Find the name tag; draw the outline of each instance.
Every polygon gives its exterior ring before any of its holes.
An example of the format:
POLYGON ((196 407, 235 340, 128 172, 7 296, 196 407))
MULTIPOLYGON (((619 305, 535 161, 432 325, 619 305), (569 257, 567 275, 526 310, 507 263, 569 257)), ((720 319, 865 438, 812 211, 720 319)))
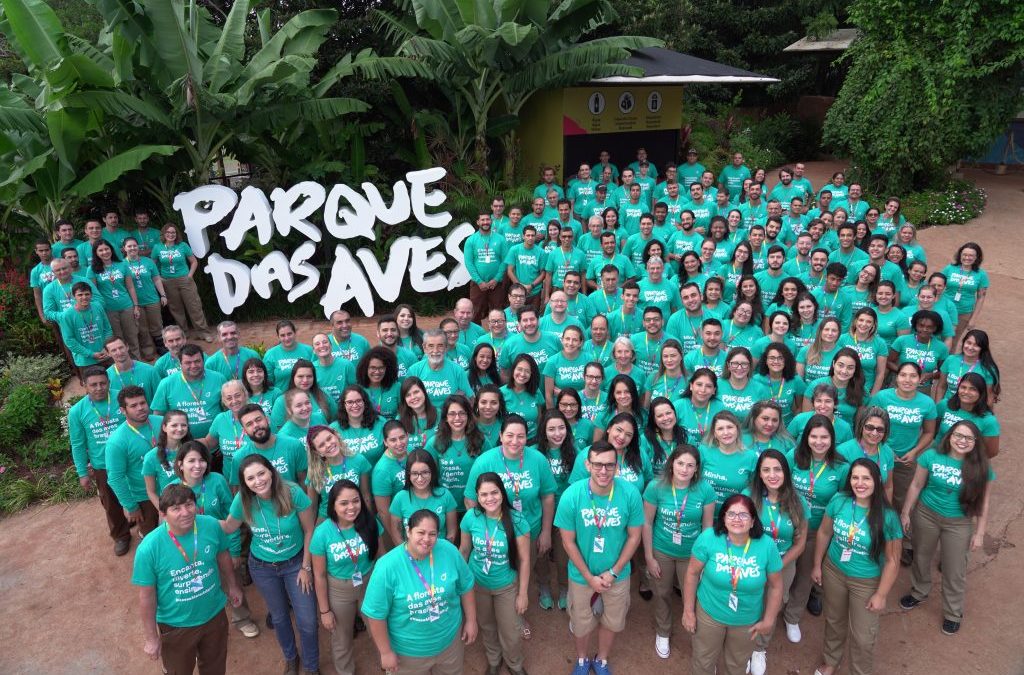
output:
POLYGON ((672 543, 675 545, 681 545, 682 541, 682 535, 680 532, 672 533, 672 543))
POLYGON ((357 587, 363 584, 363 577, 360 571, 356 570, 352 575, 351 580, 353 587, 357 587))
POLYGON ((594 538, 593 545, 593 553, 603 553, 605 549, 605 542, 603 536, 598 536, 594 538))
POLYGON ((844 548, 841 554, 840 561, 843 562, 849 562, 852 557, 852 549, 844 548))

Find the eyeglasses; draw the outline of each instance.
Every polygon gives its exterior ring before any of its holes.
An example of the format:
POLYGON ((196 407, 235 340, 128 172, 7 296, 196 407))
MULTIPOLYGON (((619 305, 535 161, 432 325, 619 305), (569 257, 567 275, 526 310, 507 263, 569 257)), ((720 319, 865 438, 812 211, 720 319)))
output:
POLYGON ((363 405, 364 403, 360 398, 355 400, 348 400, 344 401, 344 407, 357 407, 363 405))
POLYGON ((373 366, 371 365, 366 368, 370 372, 383 372, 387 369, 386 368, 385 366, 373 366))
POLYGON ((428 478, 432 475, 430 471, 414 471, 409 474, 411 478, 428 478))
POLYGON ((750 364, 746 362, 734 362, 736 361, 728 363, 729 367, 742 369, 750 367, 750 364))
POLYGON ((578 408, 580 405, 573 401, 563 401, 558 403, 558 408, 573 409, 578 408))
POLYGON ((884 426, 869 424, 864 424, 864 430, 869 432, 878 433, 883 433, 886 431, 884 426))
POLYGON ((591 379, 598 380, 602 379, 603 376, 599 374, 587 374, 583 376, 586 379, 591 379))
POLYGON ((590 465, 592 471, 600 473, 601 472, 611 472, 615 471, 617 467, 617 463, 601 463, 591 462, 590 465))
POLYGON ((447 417, 451 417, 458 418, 467 417, 467 413, 462 410, 451 410, 447 412, 447 417))
POLYGON ((734 521, 743 522, 750 520, 751 518, 750 514, 746 512, 734 512, 730 511, 725 513, 726 519, 734 521))
POLYGON ((976 437, 958 432, 953 432, 951 435, 952 440, 956 441, 973 443, 976 441, 976 437))

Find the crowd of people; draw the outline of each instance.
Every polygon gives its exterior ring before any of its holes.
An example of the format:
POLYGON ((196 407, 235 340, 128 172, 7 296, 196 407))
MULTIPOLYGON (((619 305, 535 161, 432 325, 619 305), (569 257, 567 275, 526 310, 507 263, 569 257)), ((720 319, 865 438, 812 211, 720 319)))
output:
POLYGON ((614 645, 631 612, 652 611, 656 634, 628 636, 651 641, 658 658, 688 653, 694 675, 764 675, 776 632, 799 644, 806 615, 824 616, 824 644, 807 649, 819 675, 832 675, 846 657, 851 673, 871 673, 881 611, 894 603, 909 612, 931 595, 936 549, 940 549, 942 633, 955 634, 963 621, 967 560, 984 539, 1000 429, 995 411, 1001 378, 980 320, 989 283, 979 245, 965 242, 948 264, 930 261, 894 196, 875 206, 839 173, 815 191, 800 165, 782 168, 772 188, 736 154, 716 178, 690 151, 685 164, 654 167, 641 149, 636 162, 619 170, 604 153, 562 187, 547 167, 528 207, 494 198, 463 247, 470 292, 435 329, 422 330, 409 304, 376 318, 376 345, 353 330, 350 311, 334 310, 322 332, 300 336, 291 320, 277 323, 278 344, 258 355, 232 320, 208 327, 193 279, 198 264, 174 223, 152 231, 145 209, 135 211, 135 229, 121 227, 116 209, 84 224, 84 243, 68 220, 57 223, 58 241, 39 241, 31 279, 41 320, 53 325, 87 391, 69 412, 72 457, 82 485, 100 496, 115 554, 126 555, 139 537, 131 582, 139 588, 145 652, 169 673, 224 673, 230 628, 251 639, 266 625, 276 636, 287 673, 319 672, 319 629, 328 630, 335 672, 354 674, 359 631, 368 631, 384 671, 407 674, 464 672, 464 645, 482 639, 489 674, 527 672, 528 608, 565 612, 574 644, 573 675, 611 674, 614 645), (245 595, 256 591, 268 607, 264 623, 255 619, 245 595), (899 566, 910 566, 910 586, 898 582, 899 566), (633 585, 646 605, 631 608, 633 585))

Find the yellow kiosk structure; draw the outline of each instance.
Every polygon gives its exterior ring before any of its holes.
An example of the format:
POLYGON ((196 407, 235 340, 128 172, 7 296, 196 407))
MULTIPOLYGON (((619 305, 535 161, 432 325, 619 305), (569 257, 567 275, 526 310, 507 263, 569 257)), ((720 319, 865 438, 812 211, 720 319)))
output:
POLYGON ((584 85, 538 92, 529 100, 521 116, 520 136, 522 140, 523 166, 527 176, 538 176, 543 166, 554 166, 559 183, 574 175, 581 163, 595 163, 602 149, 610 153, 612 162, 621 169, 634 160, 637 148, 646 147, 649 161, 659 167, 677 159, 685 84, 701 83, 728 84, 774 83, 777 79, 662 48, 646 48, 635 52, 624 63, 641 68, 645 76, 601 78, 584 85))

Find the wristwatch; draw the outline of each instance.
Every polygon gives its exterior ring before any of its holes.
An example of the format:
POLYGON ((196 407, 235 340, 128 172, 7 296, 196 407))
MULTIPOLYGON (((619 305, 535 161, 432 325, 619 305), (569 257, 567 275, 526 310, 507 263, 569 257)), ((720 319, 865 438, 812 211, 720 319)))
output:
POLYGON ((312 571, 312 567, 308 565, 303 565, 301 569, 307 571, 307 572, 311 572, 312 571))

